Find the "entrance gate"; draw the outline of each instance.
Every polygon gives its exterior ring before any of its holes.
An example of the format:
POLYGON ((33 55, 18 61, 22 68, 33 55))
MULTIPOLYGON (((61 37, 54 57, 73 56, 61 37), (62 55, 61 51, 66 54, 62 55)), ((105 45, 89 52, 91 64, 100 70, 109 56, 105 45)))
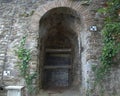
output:
POLYGON ((69 39, 68 39, 63 35, 58 34, 60 33, 55 33, 55 35, 51 37, 48 36, 48 37, 46 41, 45 52, 44 65, 43 74, 44 72, 43 83, 44 81, 43 86, 45 88, 51 88, 49 89, 56 88, 68 88, 70 86, 72 79, 71 75, 72 71, 72 50, 71 45, 69 39))

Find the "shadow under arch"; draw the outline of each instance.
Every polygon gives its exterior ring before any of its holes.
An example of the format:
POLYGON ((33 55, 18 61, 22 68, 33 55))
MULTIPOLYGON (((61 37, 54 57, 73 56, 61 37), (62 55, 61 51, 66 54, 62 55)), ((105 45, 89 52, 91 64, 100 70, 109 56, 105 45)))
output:
MULTIPOLYGON (((47 48, 54 49, 70 49, 71 51, 71 52, 70 56, 72 61, 71 62, 71 66, 72 66, 70 74, 69 72, 67 73, 71 75, 70 78, 70 87, 75 86, 80 87, 81 85, 82 78, 81 74, 81 70, 80 51, 80 41, 79 36, 78 36, 80 32, 82 27, 81 24, 80 19, 76 11, 70 8, 66 7, 58 7, 50 10, 43 15, 39 23, 39 56, 38 73, 38 81, 37 79, 38 85, 38 89, 44 88, 44 83, 46 78, 44 76, 45 69, 44 69, 46 61, 46 52, 47 48), (55 39, 56 41, 58 43, 55 43, 55 39)), ((55 79, 53 78, 51 77, 51 79, 55 79)), ((48 76, 47 74, 46 76, 48 76)))

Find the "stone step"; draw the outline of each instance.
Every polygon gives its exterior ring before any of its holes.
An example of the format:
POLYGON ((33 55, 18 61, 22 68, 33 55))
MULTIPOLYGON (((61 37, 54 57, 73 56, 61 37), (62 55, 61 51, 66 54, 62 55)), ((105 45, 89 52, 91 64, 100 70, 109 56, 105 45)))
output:
POLYGON ((70 90, 72 89, 68 90, 70 89, 64 89, 66 90, 61 90, 47 91, 42 91, 44 90, 40 91, 40 93, 36 96, 80 96, 80 92, 75 90, 70 90))

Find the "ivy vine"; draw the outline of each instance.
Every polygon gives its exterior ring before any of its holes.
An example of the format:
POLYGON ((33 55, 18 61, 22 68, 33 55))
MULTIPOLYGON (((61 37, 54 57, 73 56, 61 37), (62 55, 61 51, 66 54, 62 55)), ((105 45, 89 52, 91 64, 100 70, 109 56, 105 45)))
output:
POLYGON ((119 62, 115 60, 116 56, 120 53, 120 0, 107 0, 106 4, 105 4, 104 8, 99 9, 98 11, 104 14, 105 16, 105 21, 104 26, 102 30, 103 44, 104 44, 103 46, 102 53, 100 59, 101 63, 99 67, 100 68, 95 69, 94 67, 94 70, 96 74, 96 80, 97 82, 101 82, 109 71, 110 71, 112 66, 117 62, 119 62))
POLYGON ((34 78, 36 77, 36 73, 30 73, 30 66, 29 62, 31 59, 31 57, 30 50, 26 48, 25 47, 26 36, 24 36, 20 42, 20 44, 17 51, 16 52, 19 60, 18 65, 20 72, 21 76, 25 79, 26 86, 28 90, 28 93, 31 93, 33 90, 33 86, 32 86, 34 78))

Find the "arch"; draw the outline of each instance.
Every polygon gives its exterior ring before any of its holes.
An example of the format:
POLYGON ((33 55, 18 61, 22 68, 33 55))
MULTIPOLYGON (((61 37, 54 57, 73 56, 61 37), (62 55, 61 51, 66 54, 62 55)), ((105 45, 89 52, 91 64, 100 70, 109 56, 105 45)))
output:
MULTIPOLYGON (((68 41, 69 40, 71 44, 69 45, 71 46, 67 48, 71 48, 72 52, 71 50, 71 58, 73 58, 73 63, 72 61, 73 69, 73 75, 72 79, 75 79, 72 84, 70 85, 76 85, 74 84, 73 83, 76 82, 75 76, 76 77, 78 78, 80 76, 76 76, 81 74, 75 74, 77 73, 76 71, 76 67, 79 62, 78 60, 79 56, 78 53, 79 49, 78 42, 78 35, 81 29, 80 24, 81 26, 80 18, 79 18, 77 13, 74 10, 67 7, 57 7, 59 8, 54 8, 45 13, 39 22, 39 41, 40 39, 39 43, 40 47, 39 47, 40 52, 40 56, 39 56, 40 58, 39 65, 38 70, 40 70, 40 77, 38 78, 43 78, 43 69, 45 61, 44 62, 45 58, 46 44, 48 41, 49 40, 53 39, 55 37, 57 41, 59 42, 59 41, 64 43, 63 39, 68 41), (57 40, 59 38, 63 38, 59 40, 57 40), (49 39, 50 38, 52 39, 49 39)), ((40 81, 38 85, 40 85, 39 88, 41 87, 44 80, 43 79, 39 79, 39 81, 40 81)), ((53 40, 51 44, 54 42, 53 40)), ((59 46, 58 44, 57 46, 59 46)), ((78 85, 80 85, 79 83, 78 85)))
MULTIPOLYGON (((54 1, 53 1, 44 5, 42 5, 39 7, 37 9, 33 15, 31 20, 30 27, 31 32, 35 32, 38 33, 39 29, 39 22, 43 16, 45 14, 52 9, 60 7, 64 7, 72 9, 73 10, 77 12, 75 13, 79 16, 78 17, 82 18, 81 21, 81 23, 83 26, 86 26, 85 20, 86 22, 84 14, 88 13, 88 9, 86 9, 83 5, 82 7, 81 2, 77 2, 70 0, 56 0, 54 1)), ((82 29, 85 30, 87 29, 82 29)), ((84 28, 86 27, 82 27, 84 28)))
MULTIPOLYGON (((69 25, 69 27, 65 27, 68 25, 66 24, 64 24, 64 26, 57 27, 57 29, 64 29, 66 30, 62 30, 62 35, 63 35, 69 39, 72 45, 73 47, 74 45, 74 53, 76 53, 74 57, 75 57, 74 62, 74 63, 79 67, 73 70, 80 68, 81 60, 80 62, 81 56, 81 38, 80 33, 86 31, 87 33, 88 28, 86 27, 88 24, 86 17, 88 16, 89 12, 88 8, 86 8, 83 6, 82 6, 80 2, 76 2, 71 0, 56 0, 49 3, 48 3, 39 7, 34 13, 32 17, 31 22, 30 28, 31 32, 36 34, 38 38, 38 46, 40 55, 39 53, 38 55, 38 64, 37 69, 41 67, 42 69, 42 64, 41 64, 40 65, 40 61, 42 61, 41 63, 44 63, 43 60, 45 58, 39 58, 40 57, 44 57, 44 52, 45 48, 43 47, 45 43, 44 43, 47 39, 49 37, 47 36, 53 34, 51 33, 57 31, 52 29, 54 29, 54 25, 52 26, 48 24, 51 22, 47 23, 47 26, 45 26, 45 21, 50 15, 55 13, 56 11, 59 16, 61 14, 59 13, 67 14, 72 17, 75 18, 68 22, 67 20, 67 22, 69 25), (72 22, 72 20, 74 21, 76 22, 72 22), (62 9, 62 13, 61 11, 62 9), (48 31, 49 29, 49 33, 48 31)), ((81 74, 80 70, 77 72, 79 76, 73 77, 79 79, 80 79, 81 74)), ((36 83, 39 88, 42 87, 38 85, 42 85, 41 82, 36 83)), ((37 80, 38 82, 39 80, 40 76, 37 80)), ((38 73, 42 73, 40 72, 38 71, 38 73)), ((81 84, 77 84, 75 85, 79 85, 81 84)), ((56 16, 57 15, 53 16, 56 17, 56 16)), ((80 88, 81 87, 77 88, 80 89, 80 88)), ((81 78, 83 79, 82 76, 81 78)), ((77 82, 72 82, 75 83, 77 82)), ((54 23, 53 21, 52 23, 54 23)), ((59 23, 58 21, 57 23, 59 23)), ((80 81, 79 83, 81 83, 80 81)))

